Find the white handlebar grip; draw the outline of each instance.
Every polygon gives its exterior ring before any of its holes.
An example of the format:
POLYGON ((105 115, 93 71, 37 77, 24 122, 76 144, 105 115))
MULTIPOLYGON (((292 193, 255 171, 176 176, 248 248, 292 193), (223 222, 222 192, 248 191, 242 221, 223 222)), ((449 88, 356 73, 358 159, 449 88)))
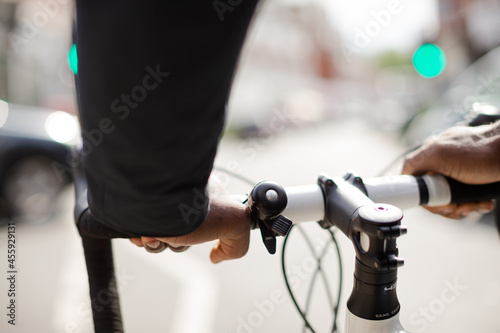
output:
POLYGON ((288 199, 288 203, 286 209, 281 213, 294 223, 317 221, 323 220, 325 214, 324 199, 323 193, 321 187, 318 185, 306 185, 302 186, 286 187, 285 189, 288 199))
POLYGON ((418 182, 414 176, 406 175, 396 175, 394 176, 381 177, 364 179, 364 184, 369 198, 376 203, 385 203, 393 205, 403 210, 420 205, 420 198, 418 182))
POLYGON ((451 195, 450 188, 448 182, 445 177, 441 175, 436 174, 434 175, 426 175, 422 176, 422 178, 426 184, 429 194, 429 200, 427 204, 429 206, 440 206, 449 204, 451 201, 451 195))

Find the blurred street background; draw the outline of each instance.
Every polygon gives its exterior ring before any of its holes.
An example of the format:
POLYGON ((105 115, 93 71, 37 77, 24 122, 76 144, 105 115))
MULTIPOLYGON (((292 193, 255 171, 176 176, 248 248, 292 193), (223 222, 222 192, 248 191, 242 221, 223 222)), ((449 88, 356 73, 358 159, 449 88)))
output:
MULTIPOLYGON (((253 187, 220 169, 241 175, 255 182, 269 178, 285 186, 313 184, 321 171, 337 177, 352 169, 363 177, 374 177, 410 146, 466 118, 474 103, 490 103, 500 107, 500 2, 492 0, 424 0, 420 1, 374 0, 269 0, 262 3, 247 40, 233 88, 225 134, 219 148, 216 173, 231 193, 247 194, 253 187), (425 45, 436 45, 441 52, 431 74, 415 60, 415 53, 425 45)), ((80 241, 72 222, 73 188, 64 175, 64 162, 51 155, 16 161, 4 166, 6 148, 25 134, 37 140, 49 140, 63 148, 56 156, 65 155, 79 131, 69 125, 78 112, 74 95, 73 73, 76 67, 72 49, 72 1, 57 0, 0 1, 0 101, 0 142, 0 309, 0 332, 38 332, 42 333, 93 332, 86 272, 80 241), (8 324, 7 222, 16 214, 17 314, 15 326, 8 324)), ((266 252, 259 233, 253 231, 249 253, 240 260, 213 265, 207 259, 212 244, 199 245, 182 254, 166 252, 154 256, 124 240, 114 241, 118 282, 127 332, 217 333, 302 332, 303 325, 287 293, 280 267, 281 247, 273 257, 266 252)), ((401 322, 409 332, 498 332, 500 328, 500 240, 492 215, 474 215, 462 221, 452 221, 430 214, 420 207, 404 212, 409 234, 399 239, 400 254, 406 263, 399 271, 398 294, 402 305, 401 322)), ((287 250, 287 264, 296 282, 300 299, 303 304, 313 269, 307 244, 295 233, 287 250)), ((343 264, 343 284, 338 323, 342 333, 346 306, 351 287, 354 259, 352 245, 339 233, 343 264)), ((318 282, 312 302, 312 323, 318 332, 329 332, 332 318, 322 284, 318 282)), ((334 297, 339 283, 336 255, 331 252, 325 265, 334 297)), ((325 244, 329 236, 312 222, 304 226, 316 244, 325 244)), ((390 168, 387 174, 398 174, 401 160, 390 168)))

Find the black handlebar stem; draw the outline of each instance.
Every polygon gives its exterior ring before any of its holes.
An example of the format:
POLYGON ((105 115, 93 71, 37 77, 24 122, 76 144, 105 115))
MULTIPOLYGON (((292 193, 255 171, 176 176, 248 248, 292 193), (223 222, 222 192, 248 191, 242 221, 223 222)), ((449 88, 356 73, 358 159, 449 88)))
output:
POLYGON ((324 191, 325 205, 325 217, 319 224, 324 228, 337 227, 352 241, 356 254, 356 260, 353 290, 348 302, 348 308, 354 315, 371 320, 380 320, 392 317, 398 313, 400 306, 396 292, 397 269, 404 264, 403 259, 398 257, 397 238, 406 233, 406 227, 400 225, 403 215, 400 209, 391 205, 374 203, 363 192, 362 179, 351 174, 343 178, 332 179, 325 175, 319 176, 318 183, 324 191))
POLYGON ((354 282, 351 294, 347 302, 347 306, 350 312, 354 314, 355 316, 369 320, 384 320, 394 316, 400 311, 400 304, 397 295, 396 286, 397 288, 397 269, 388 270, 383 272, 374 270, 366 266, 356 259, 354 277, 354 282))

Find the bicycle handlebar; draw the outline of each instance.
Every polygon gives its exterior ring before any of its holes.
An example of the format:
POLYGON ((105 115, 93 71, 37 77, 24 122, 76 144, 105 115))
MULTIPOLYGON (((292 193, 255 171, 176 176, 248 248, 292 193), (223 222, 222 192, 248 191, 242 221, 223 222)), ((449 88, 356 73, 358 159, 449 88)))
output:
MULTIPOLYGON (((481 185, 467 185, 439 175, 428 175, 417 177, 405 175, 366 179, 350 174, 345 179, 347 186, 342 179, 333 180, 321 176, 318 185, 312 185, 289 187, 284 190, 285 197, 282 215, 269 217, 263 216, 253 226, 260 226, 267 249, 274 253, 276 235, 285 235, 294 223, 313 221, 323 221, 322 226, 327 228, 335 224, 332 220, 335 214, 341 215, 338 226, 353 241, 358 255, 365 259, 364 255, 380 249, 371 245, 371 237, 383 239, 383 252, 391 253, 382 262, 372 253, 371 261, 380 272, 383 263, 388 270, 380 275, 373 274, 373 267, 367 267, 358 259, 356 263, 355 278, 371 283, 372 292, 392 295, 392 311, 399 312, 399 304, 395 295, 395 271, 402 262, 397 256, 395 239, 407 230, 400 225, 400 215, 397 208, 405 209, 421 205, 435 206, 472 201, 480 201, 500 197, 500 183, 481 185), (359 234, 364 233, 366 225, 372 229, 378 223, 384 225, 371 234, 368 229, 368 242, 359 234), (357 205, 367 203, 368 208, 371 201, 391 204, 397 207, 378 205, 367 209, 357 205), (377 210, 390 212, 389 219, 377 221, 377 210), (341 190, 332 192, 327 187, 332 185, 340 186, 341 190), (354 188, 365 194, 361 195, 354 188)), ((80 161, 74 171, 76 197, 75 220, 83 242, 88 272, 95 332, 123 332, 123 328, 114 272, 111 238, 129 238, 134 236, 109 228, 94 218, 88 209, 87 196, 87 188, 82 166, 80 161), (98 309, 94 303, 101 292, 105 292, 109 300, 98 309)), ((378 330, 400 332, 402 327, 395 321, 385 326, 380 326, 378 330)), ((364 332, 373 327, 375 320, 356 326, 351 326, 354 330, 364 332)), ((264 191, 265 200, 276 201, 276 193, 264 191)), ((348 306, 357 307, 351 295, 348 306)), ((477 119, 473 125, 478 125, 485 120, 477 119)), ((347 326, 354 322, 348 319, 347 326)), ((372 297, 365 295, 368 301, 372 297)))
MULTIPOLYGON (((393 205, 403 210, 422 205, 431 206, 440 206, 455 203, 472 202, 493 199, 500 197, 500 182, 480 185, 472 185, 459 182, 451 178, 436 174, 420 176, 399 175, 362 179, 360 185, 364 186, 367 196, 374 202, 384 203, 393 205)), ((318 221, 323 219, 325 215, 325 199, 320 185, 304 185, 300 186, 285 187, 285 191, 288 198, 288 203, 282 214, 295 223, 318 221)))
POLYGON ((273 182, 262 182, 256 185, 249 196, 248 203, 255 226, 260 226, 264 244, 270 253, 275 253, 277 235, 283 236, 290 230, 293 223, 316 221, 324 228, 337 227, 352 241, 356 254, 353 290, 347 304, 350 314, 350 327, 356 327, 355 332, 360 330, 359 323, 383 320, 395 327, 400 325, 397 319, 400 307, 396 292, 397 269, 404 264, 404 260, 398 256, 399 252, 396 243, 397 238, 406 233, 406 227, 401 225, 403 215, 398 206, 405 209, 420 205, 438 206, 469 201, 480 201, 500 197, 500 183, 481 185, 470 185, 461 183, 441 175, 426 175, 418 177, 408 175, 363 179, 351 173, 342 178, 331 178, 322 174, 318 179, 318 185, 290 187, 285 189, 273 182))
MULTIPOLYGON (((500 183, 481 185, 466 185, 440 175, 425 175, 421 177, 403 175, 364 179, 349 173, 344 179, 336 177, 334 181, 325 176, 320 177, 317 185, 295 186, 284 188, 286 199, 281 210, 276 211, 272 209, 273 214, 281 214, 282 220, 272 216, 261 223, 255 223, 254 228, 258 225, 263 233, 263 239, 270 253, 275 253, 275 235, 285 235, 293 223, 312 221, 323 221, 322 226, 326 228, 336 225, 352 240, 356 247, 357 253, 364 261, 374 265, 369 269, 380 271, 382 282, 373 288, 391 288, 397 267, 403 264, 402 259, 398 258, 394 239, 404 233, 406 229, 400 225, 400 215, 391 208, 393 221, 385 229, 381 228, 369 237, 381 237, 386 239, 384 248, 394 249, 393 253, 383 258, 378 254, 364 253, 362 241, 359 237, 361 228, 359 223, 351 223, 351 213, 357 211, 356 218, 364 222, 374 214, 357 208, 371 202, 383 202, 404 209, 422 205, 438 206, 453 203, 491 199, 500 197, 500 183), (329 199, 325 184, 338 186, 342 193, 329 199), (336 224, 332 220, 339 211, 342 216, 336 224)), ((91 298, 94 302, 99 292, 106 291, 110 300, 109 304, 104 304, 104 310, 96 311, 93 304, 95 332, 107 332, 110 328, 118 333, 123 331, 113 266, 110 238, 128 238, 133 236, 110 229, 95 219, 86 207, 86 185, 83 175, 83 170, 75 170, 75 186, 77 200, 75 208, 75 217, 79 232, 82 237, 88 269, 91 298)), ((365 275, 372 276, 372 272, 365 273, 366 267, 358 259, 355 272, 363 279, 365 275)), ((263 197, 273 202, 278 202, 274 189, 273 192, 263 191, 263 197)), ((390 307, 399 307, 395 293, 391 291, 390 307)), ((386 206, 379 205, 375 208, 385 210, 386 206)), ((252 206, 252 193, 249 197, 249 205, 252 206)))

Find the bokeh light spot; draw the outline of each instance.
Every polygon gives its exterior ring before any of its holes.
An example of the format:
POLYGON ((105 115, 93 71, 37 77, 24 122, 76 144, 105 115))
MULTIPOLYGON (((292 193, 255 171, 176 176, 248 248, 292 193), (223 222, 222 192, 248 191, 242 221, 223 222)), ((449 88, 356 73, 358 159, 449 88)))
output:
POLYGON ((442 49, 437 46, 433 44, 423 44, 416 50, 414 54, 412 59, 413 65, 418 74, 426 78, 432 78, 436 77, 442 73, 446 66, 446 57, 442 49))
POLYGON ((72 70, 75 75, 77 75, 78 71, 78 64, 77 49, 75 44, 73 44, 69 51, 68 56, 68 61, 70 69, 72 70))
POLYGON ((78 123, 75 117, 72 116, 65 112, 58 111, 49 115, 45 123, 45 128, 49 136, 54 140, 61 143, 68 143, 76 139, 78 132, 78 123))

